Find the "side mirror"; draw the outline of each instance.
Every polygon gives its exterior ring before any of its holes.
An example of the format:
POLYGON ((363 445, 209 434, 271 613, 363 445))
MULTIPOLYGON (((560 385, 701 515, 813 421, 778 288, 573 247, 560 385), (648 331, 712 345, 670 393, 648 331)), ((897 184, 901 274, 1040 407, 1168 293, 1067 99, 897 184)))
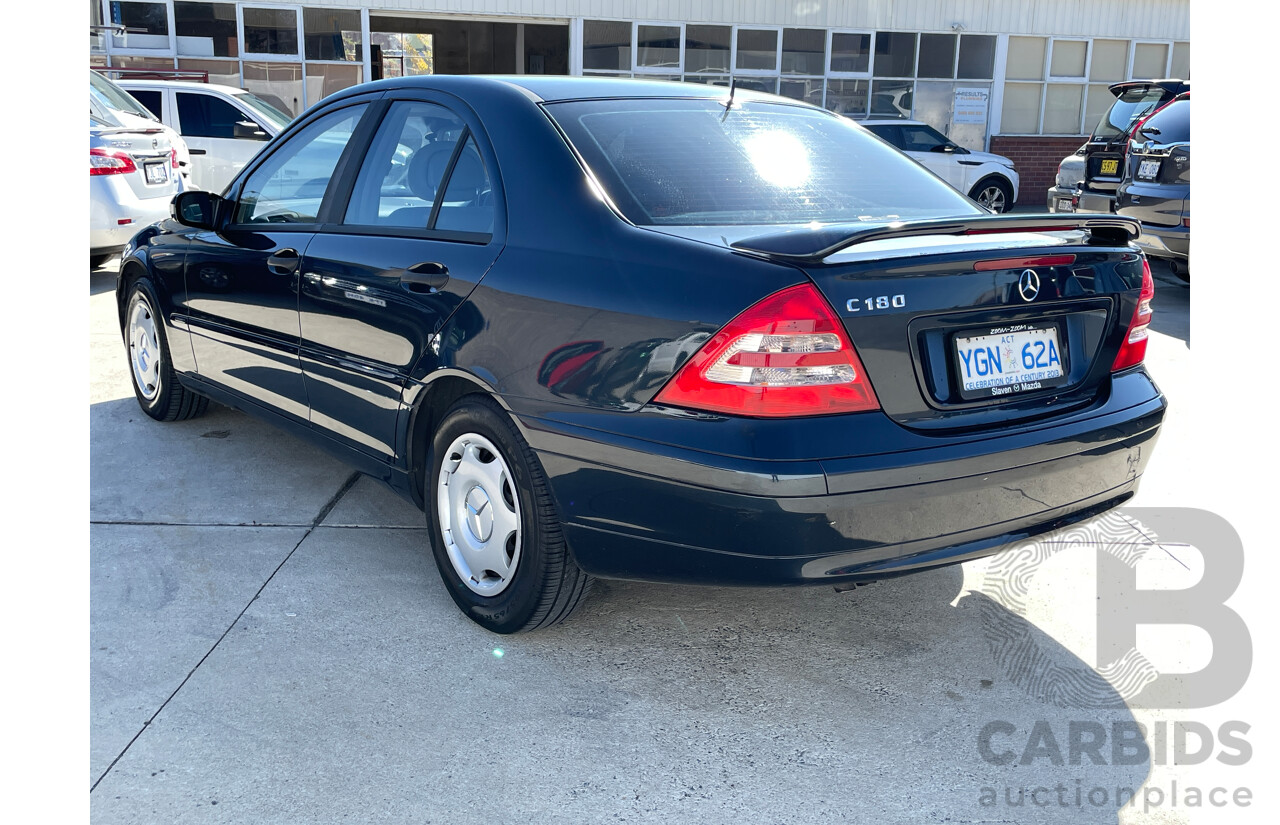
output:
POLYGON ((236 139, 257 140, 264 141, 268 140, 270 136, 264 131, 260 125, 255 122, 254 121, 238 121, 234 124, 233 131, 233 137, 236 139))
POLYGON ((176 195, 171 203, 170 212, 173 219, 184 225, 200 229, 211 230, 216 229, 217 213, 222 197, 207 191, 185 191, 176 195))

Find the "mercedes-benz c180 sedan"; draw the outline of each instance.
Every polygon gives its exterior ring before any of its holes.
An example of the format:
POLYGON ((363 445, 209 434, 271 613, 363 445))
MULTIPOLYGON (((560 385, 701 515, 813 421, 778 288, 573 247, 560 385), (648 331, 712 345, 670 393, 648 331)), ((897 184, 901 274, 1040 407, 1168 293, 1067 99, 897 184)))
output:
POLYGON ((199 415, 213 398, 314 440, 424 509, 433 552, 450 595, 469 617, 501 634, 560 622, 583 600, 593 577, 732 585, 858 583, 963 561, 1120 505, 1135 493, 1167 405, 1142 366, 1154 287, 1131 220, 1114 216, 994 216, 848 119, 793 101, 747 91, 630 80, 527 77, 414 77, 364 84, 326 98, 273 140, 221 195, 190 191, 175 198, 172 219, 138 235, 126 252, 118 281, 119 313, 138 402, 162 422, 199 415))

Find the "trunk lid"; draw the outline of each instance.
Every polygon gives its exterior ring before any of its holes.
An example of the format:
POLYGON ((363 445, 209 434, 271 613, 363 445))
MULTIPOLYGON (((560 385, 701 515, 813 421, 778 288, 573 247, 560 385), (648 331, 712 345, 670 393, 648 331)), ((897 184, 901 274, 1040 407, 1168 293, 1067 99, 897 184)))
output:
MULTIPOLYGON (((805 257, 753 248, 778 246, 778 239, 747 239, 734 246, 796 263, 805 271, 836 311, 851 339, 886 415, 903 426, 923 430, 988 427, 1057 414, 1093 403, 1109 389, 1111 368, 1132 319, 1142 282, 1142 256, 1124 240, 1099 238, 1059 220, 1049 231, 1036 231, 1029 218, 979 219, 962 222, 977 234, 912 234, 909 225, 818 257, 825 249, 805 257), (997 231, 1000 222, 1012 231, 997 231)), ((1126 236, 1137 236, 1137 223, 1113 218, 1095 221, 1108 232, 1122 226, 1126 236)))
POLYGON ((128 184, 134 195, 140 199, 147 199, 172 196, 176 190, 174 185, 170 142, 161 128, 147 129, 124 127, 95 129, 91 131, 91 147, 126 153, 137 167, 136 171, 120 175, 128 184))

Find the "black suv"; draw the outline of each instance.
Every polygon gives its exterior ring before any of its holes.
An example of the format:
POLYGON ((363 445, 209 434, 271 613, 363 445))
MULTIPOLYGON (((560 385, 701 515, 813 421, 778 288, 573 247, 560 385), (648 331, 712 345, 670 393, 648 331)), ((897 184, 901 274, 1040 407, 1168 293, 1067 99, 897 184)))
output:
POLYGON ((1133 80, 1112 84, 1108 89, 1117 99, 1098 123, 1088 141, 1075 153, 1064 160, 1059 168, 1074 166, 1078 169, 1080 155, 1084 158, 1083 177, 1076 181, 1063 181, 1062 174, 1048 193, 1049 211, 1114 212, 1116 191, 1121 181, 1126 148, 1132 128, 1143 118, 1166 104, 1177 96, 1190 90, 1190 82, 1177 79, 1133 80))
POLYGON ((1132 136, 1116 198, 1116 211, 1121 214, 1141 221, 1142 231, 1136 243, 1151 256, 1166 259, 1175 275, 1189 279, 1190 191, 1190 93, 1179 96, 1141 123, 1132 136))

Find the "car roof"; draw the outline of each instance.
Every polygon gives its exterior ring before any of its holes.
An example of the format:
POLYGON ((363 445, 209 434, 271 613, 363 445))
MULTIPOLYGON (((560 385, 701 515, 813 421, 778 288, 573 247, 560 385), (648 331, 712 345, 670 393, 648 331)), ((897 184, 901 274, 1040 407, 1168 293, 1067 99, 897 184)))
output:
MULTIPOLYGON (((730 93, 729 87, 703 84, 628 78, 530 75, 420 75, 379 80, 346 89, 342 93, 395 89, 431 89, 461 93, 502 87, 519 89, 526 97, 538 102, 554 102, 589 99, 656 98, 725 99, 730 93)), ((736 100, 765 100, 804 106, 812 105, 796 100, 738 87, 734 93, 736 100)))
POLYGON ((127 89, 132 86, 160 88, 166 88, 170 87, 179 89, 200 90, 209 90, 234 95, 244 94, 246 90, 226 85, 192 81, 170 80, 146 78, 126 78, 114 82, 123 88, 127 89))

